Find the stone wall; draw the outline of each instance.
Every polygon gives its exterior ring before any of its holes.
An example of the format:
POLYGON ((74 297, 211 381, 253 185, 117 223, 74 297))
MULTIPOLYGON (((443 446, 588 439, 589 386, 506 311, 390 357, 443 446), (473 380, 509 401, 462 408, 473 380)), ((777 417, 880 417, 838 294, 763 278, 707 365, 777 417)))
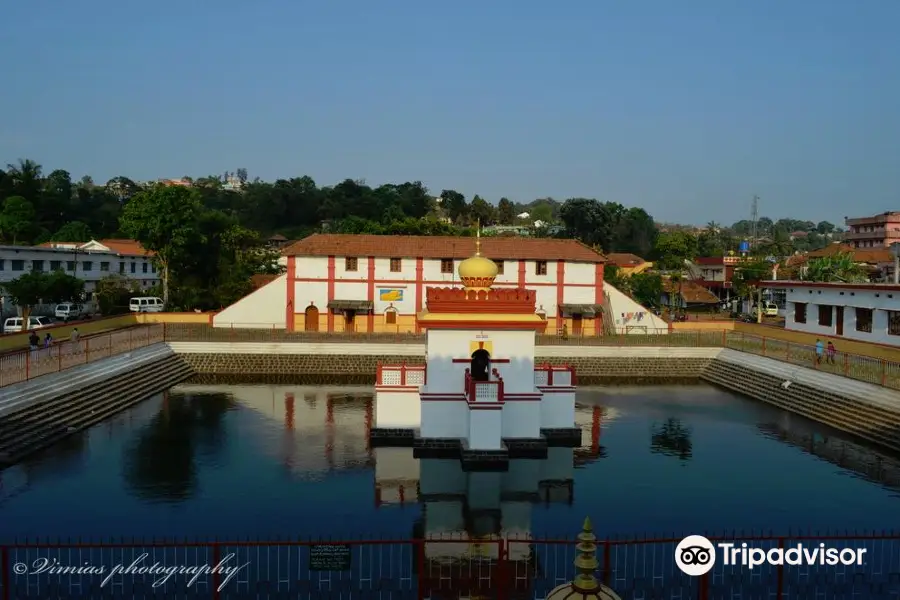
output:
MULTIPOLYGON (((424 356, 310 354, 231 354, 191 353, 179 355, 198 374, 190 381, 200 383, 263 383, 302 383, 310 385, 318 383, 351 383, 374 384, 378 363, 397 364, 405 360, 410 365, 423 365, 424 356)), ((624 357, 575 357, 567 358, 547 357, 538 361, 558 365, 568 364, 576 368, 580 384, 585 385, 604 383, 636 383, 693 382, 699 380, 702 372, 711 362, 712 358, 649 357, 628 356, 624 357)))

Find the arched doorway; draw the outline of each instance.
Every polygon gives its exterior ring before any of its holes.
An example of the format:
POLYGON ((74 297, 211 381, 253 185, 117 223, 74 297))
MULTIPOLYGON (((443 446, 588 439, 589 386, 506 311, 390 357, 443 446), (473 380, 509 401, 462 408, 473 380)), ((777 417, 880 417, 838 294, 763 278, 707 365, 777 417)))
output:
POLYGON ((490 374, 490 355, 488 351, 484 349, 479 349, 472 353, 471 358, 470 372, 472 377, 475 381, 488 381, 490 374))
POLYGON ((309 305, 305 311, 305 330, 309 332, 317 332, 319 328, 319 310, 313 305, 309 305))

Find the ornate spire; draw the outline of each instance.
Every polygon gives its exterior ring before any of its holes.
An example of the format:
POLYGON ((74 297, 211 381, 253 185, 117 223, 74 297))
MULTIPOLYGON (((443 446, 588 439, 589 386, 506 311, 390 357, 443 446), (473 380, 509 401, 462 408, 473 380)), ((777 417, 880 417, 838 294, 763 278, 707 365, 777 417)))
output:
POLYGON ((599 565, 596 555, 596 538, 593 533, 590 518, 586 517, 584 521, 582 532, 576 537, 579 541, 576 547, 579 554, 574 561, 574 565, 578 573, 573 582, 573 587, 580 592, 596 592, 601 586, 595 576, 595 572, 599 565))
POLYGON ((480 230, 481 230, 480 223, 480 219, 477 219, 476 224, 476 249, 475 256, 481 256, 481 251, 480 230))

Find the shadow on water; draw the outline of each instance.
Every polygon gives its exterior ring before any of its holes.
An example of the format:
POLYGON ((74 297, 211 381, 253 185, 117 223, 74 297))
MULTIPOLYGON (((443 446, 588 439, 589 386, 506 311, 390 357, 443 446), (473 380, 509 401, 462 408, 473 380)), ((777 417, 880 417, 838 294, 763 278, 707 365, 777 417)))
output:
POLYGON ((213 458, 224 448, 227 436, 223 426, 224 415, 235 406, 230 395, 223 393, 213 394, 171 395, 165 400, 161 409, 126 449, 123 464, 123 478, 128 491, 141 499, 158 502, 179 502, 190 498, 196 491, 198 484, 197 458, 202 456, 213 458))
POLYGON ((683 425, 680 419, 674 418, 668 418, 664 423, 651 425, 651 443, 650 447, 651 453, 667 456, 676 457, 683 461, 689 460, 692 456, 691 429, 683 425))

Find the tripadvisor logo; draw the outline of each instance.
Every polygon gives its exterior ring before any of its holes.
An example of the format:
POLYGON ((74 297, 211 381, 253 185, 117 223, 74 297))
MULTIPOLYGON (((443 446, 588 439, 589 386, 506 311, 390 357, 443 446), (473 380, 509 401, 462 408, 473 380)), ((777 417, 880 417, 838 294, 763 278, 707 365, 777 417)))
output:
POLYGON ((805 545, 801 543, 785 547, 767 549, 749 546, 747 543, 721 542, 715 545, 705 536, 691 535, 680 541, 675 550, 675 563, 681 571, 690 576, 701 576, 713 569, 719 557, 723 565, 744 567, 751 569, 765 564, 774 565, 847 566, 864 564, 865 548, 843 548, 827 546, 823 543, 805 545))

